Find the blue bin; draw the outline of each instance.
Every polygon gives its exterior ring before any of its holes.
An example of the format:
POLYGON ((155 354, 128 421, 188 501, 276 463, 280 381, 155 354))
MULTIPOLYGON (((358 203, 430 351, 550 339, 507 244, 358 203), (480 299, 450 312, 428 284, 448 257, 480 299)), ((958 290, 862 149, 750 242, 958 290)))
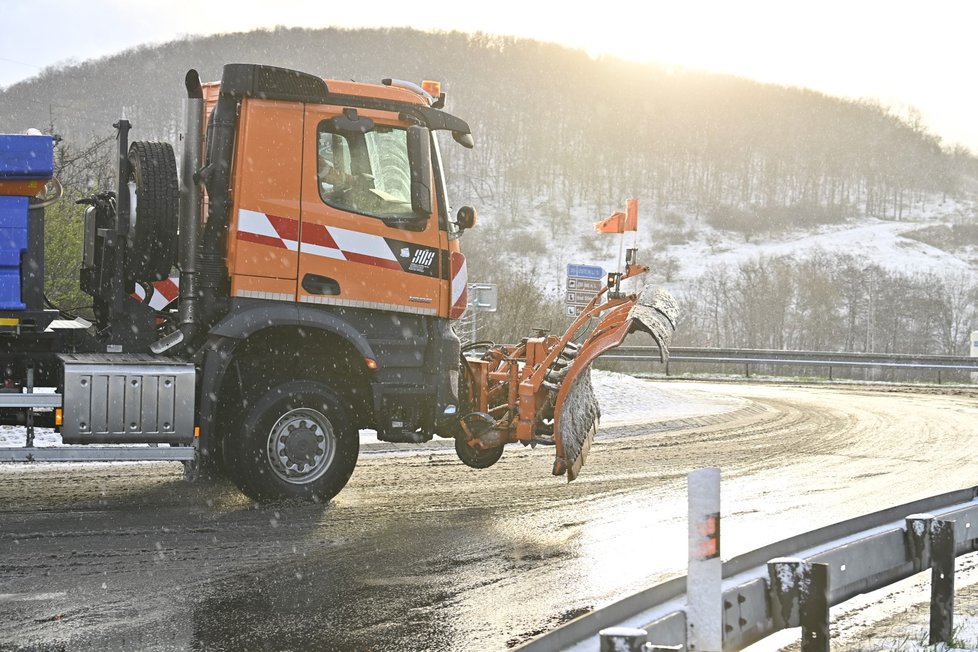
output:
POLYGON ((27 196, 0 196, 0 310, 24 310, 26 306, 21 300, 21 257, 28 244, 28 228, 29 205, 27 196))
POLYGON ((22 135, 0 134, 0 179, 16 179, 20 180, 37 179, 50 179, 53 175, 53 137, 44 135, 22 135))
POLYGON ((21 277, 19 268, 0 267, 0 310, 23 310, 27 307, 21 300, 21 277))

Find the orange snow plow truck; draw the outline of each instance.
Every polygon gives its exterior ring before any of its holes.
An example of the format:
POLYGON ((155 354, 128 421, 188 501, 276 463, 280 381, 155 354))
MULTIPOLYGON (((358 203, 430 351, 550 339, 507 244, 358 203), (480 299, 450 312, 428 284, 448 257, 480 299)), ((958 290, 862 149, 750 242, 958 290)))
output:
POLYGON ((52 137, 43 135, 0 136, 0 247, 0 371, 0 423, 26 426, 25 446, 0 448, 2 462, 171 460, 184 462, 190 477, 207 468, 227 473, 252 499, 267 500, 295 497, 327 500, 344 488, 357 462, 360 429, 371 428, 382 441, 422 443, 436 436, 453 438, 459 459, 474 468, 494 465, 508 443, 554 446, 554 474, 577 477, 594 436, 600 414, 590 383, 590 362, 637 329, 652 334, 665 359, 675 319, 674 303, 661 289, 625 295, 620 280, 646 271, 633 260, 616 274, 564 334, 525 338, 521 343, 463 350, 452 326, 467 308, 466 266, 459 238, 476 223, 475 210, 466 206, 451 214, 436 131, 447 132, 463 147, 474 147, 468 124, 443 110, 444 96, 436 85, 386 80, 378 85, 328 80, 283 68, 229 63, 219 83, 201 84, 196 70, 188 72, 181 174, 170 144, 129 140, 130 123, 118 122, 119 180, 117 189, 86 198, 81 288, 93 297, 94 324, 60 312, 43 300, 43 199, 36 196, 52 174, 52 137), (36 427, 54 427, 63 445, 42 445, 36 427))

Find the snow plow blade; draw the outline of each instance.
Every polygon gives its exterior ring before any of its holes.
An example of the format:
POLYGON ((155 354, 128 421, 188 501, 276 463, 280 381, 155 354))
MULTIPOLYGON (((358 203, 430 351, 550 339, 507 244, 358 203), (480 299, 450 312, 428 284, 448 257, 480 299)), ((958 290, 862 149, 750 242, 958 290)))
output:
POLYGON ((589 320, 603 312, 608 311, 587 338, 575 350, 570 343, 564 348, 564 358, 574 355, 559 384, 554 404, 553 423, 556 452, 553 474, 558 476, 566 474, 568 481, 573 481, 578 475, 585 461, 597 430, 600 411, 591 383, 590 372, 591 363, 605 352, 618 346, 630 332, 641 331, 650 334, 659 348, 661 361, 668 361, 669 347, 678 313, 674 298, 666 291, 658 288, 647 287, 638 295, 630 295, 622 299, 610 299, 602 305, 590 307, 582 313, 569 332, 575 332, 589 320))

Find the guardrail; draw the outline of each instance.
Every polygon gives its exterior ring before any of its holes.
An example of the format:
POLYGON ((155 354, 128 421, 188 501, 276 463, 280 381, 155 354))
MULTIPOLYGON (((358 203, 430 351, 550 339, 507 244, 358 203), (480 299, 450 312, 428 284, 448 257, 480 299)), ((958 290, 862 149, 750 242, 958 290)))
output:
MULTIPOLYGON (((675 347, 670 350, 669 360, 666 364, 666 374, 670 374, 670 363, 744 364, 745 376, 750 376, 750 365, 791 366, 810 366, 827 368, 831 380, 833 368, 890 368, 916 370, 936 370, 941 381, 940 371, 967 371, 978 372, 978 358, 958 356, 799 351, 756 349, 727 349, 675 347)), ((658 347, 622 346, 605 353, 601 359, 608 361, 656 361, 660 360, 658 347)))
MULTIPOLYGON (((805 593, 817 603, 824 597, 824 623, 803 633, 802 650, 827 649, 828 609, 860 594, 873 591, 934 567, 934 582, 950 575, 951 601, 953 605, 953 558, 978 549, 978 487, 943 494, 859 517, 765 546, 722 563, 722 649, 739 650, 788 627, 806 626, 802 619, 813 612, 813 602, 805 603, 805 593), (786 572, 804 580, 803 572, 816 566, 828 583, 821 596, 815 591, 800 592, 783 581, 786 572), (823 643, 825 648, 810 646, 823 643)), ((620 647, 615 649, 655 649, 668 646, 688 647, 687 577, 679 577, 645 590, 583 616, 517 648, 522 652, 549 652, 555 650, 598 650, 598 633, 611 627, 645 631, 651 647, 620 647)), ((950 637, 952 611, 948 602, 947 585, 935 586, 943 591, 937 610, 939 631, 935 634, 935 598, 932 602, 931 638, 950 637)))

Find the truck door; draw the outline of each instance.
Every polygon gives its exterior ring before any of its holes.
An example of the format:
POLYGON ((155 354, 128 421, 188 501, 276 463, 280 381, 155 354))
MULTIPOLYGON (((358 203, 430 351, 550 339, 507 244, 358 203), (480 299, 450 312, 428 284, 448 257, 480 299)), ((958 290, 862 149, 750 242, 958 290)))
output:
POLYGON ((297 298, 301 302, 373 309, 436 316, 446 311, 443 302, 449 271, 447 234, 440 230, 436 215, 416 216, 411 207, 411 171, 407 143, 407 126, 395 112, 308 104, 305 110, 300 240, 297 298))
POLYGON ((233 182, 235 202, 229 245, 228 265, 232 283, 232 296, 294 301, 297 270, 296 240, 298 236, 300 179, 302 167, 302 104, 249 98, 241 106, 239 141, 236 147, 233 182))

